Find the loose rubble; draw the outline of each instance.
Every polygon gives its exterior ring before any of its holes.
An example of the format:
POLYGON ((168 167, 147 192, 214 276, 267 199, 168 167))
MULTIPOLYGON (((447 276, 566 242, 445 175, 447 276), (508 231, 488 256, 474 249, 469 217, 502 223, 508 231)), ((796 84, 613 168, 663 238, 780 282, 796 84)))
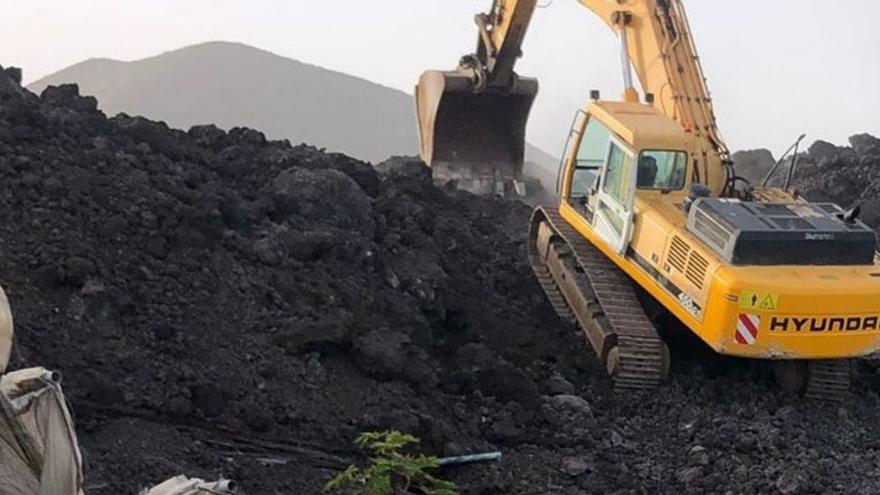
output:
POLYGON ((449 468, 444 472, 469 494, 682 493, 862 493, 878 491, 880 432, 877 427, 880 380, 870 367, 858 366, 855 399, 841 407, 810 403, 776 390, 765 364, 715 357, 680 329, 668 329, 676 338, 671 382, 658 391, 616 395, 581 335, 558 322, 525 262, 526 205, 434 187, 422 163, 399 157, 376 166, 304 145, 267 140, 259 131, 198 126, 184 132, 142 118, 123 115, 107 118, 73 86, 50 87, 39 97, 20 88, 20 74, 0 70, 0 284, 6 289, 16 317, 16 342, 11 368, 37 364, 61 371, 82 442, 87 494, 127 493, 182 472, 205 479, 236 479, 248 494, 319 493, 324 482, 354 459, 353 439, 359 431, 393 428, 420 436, 424 451, 442 456, 501 450, 502 461, 449 468))

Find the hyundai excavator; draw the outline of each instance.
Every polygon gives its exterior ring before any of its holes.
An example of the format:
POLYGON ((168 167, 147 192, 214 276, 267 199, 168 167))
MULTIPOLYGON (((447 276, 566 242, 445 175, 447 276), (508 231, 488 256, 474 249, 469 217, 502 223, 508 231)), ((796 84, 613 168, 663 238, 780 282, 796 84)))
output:
MULTIPOLYGON (((528 259, 558 317, 580 327, 619 390, 655 388, 669 376, 670 351, 646 309, 658 305, 719 354, 773 361, 776 380, 785 389, 816 399, 841 400, 850 392, 849 360, 880 350, 880 269, 873 231, 857 219, 857 212, 829 203, 810 203, 788 187, 754 187, 736 174, 717 122, 682 0, 576 0, 604 22, 619 37, 624 87, 620 101, 604 100, 593 90, 590 103, 576 114, 560 166, 557 205, 536 207, 530 220, 528 259)), ((465 56, 456 70, 424 72, 415 90, 422 158, 440 178, 458 177, 490 191, 521 179, 525 128, 538 83, 513 71, 536 6, 536 0, 495 0, 489 13, 476 15, 479 32, 476 54, 465 56)))

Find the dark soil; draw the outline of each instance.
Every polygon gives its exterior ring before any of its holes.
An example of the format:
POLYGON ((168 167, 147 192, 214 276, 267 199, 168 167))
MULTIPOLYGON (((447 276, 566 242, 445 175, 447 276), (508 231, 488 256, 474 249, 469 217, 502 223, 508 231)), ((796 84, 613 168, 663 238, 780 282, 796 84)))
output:
POLYGON ((17 340, 12 367, 42 365, 63 371, 84 452, 88 494, 127 493, 175 474, 236 478, 250 494, 315 494, 335 472, 357 458, 352 442, 359 431, 394 428, 420 436, 424 450, 436 456, 502 450, 503 461, 446 470, 467 494, 628 493, 868 493, 880 490, 880 440, 877 377, 864 367, 857 369, 856 398, 842 406, 809 403, 777 391, 764 364, 715 357, 685 335, 678 337, 671 383, 654 392, 616 395, 583 338, 561 324, 549 308, 525 261, 526 205, 435 188, 423 164, 400 158, 376 166, 302 145, 267 141, 257 130, 196 127, 184 132, 142 118, 119 115, 109 119, 73 86, 50 87, 39 98, 22 89, 13 71, 0 72, 0 283, 7 290, 16 316, 17 340))

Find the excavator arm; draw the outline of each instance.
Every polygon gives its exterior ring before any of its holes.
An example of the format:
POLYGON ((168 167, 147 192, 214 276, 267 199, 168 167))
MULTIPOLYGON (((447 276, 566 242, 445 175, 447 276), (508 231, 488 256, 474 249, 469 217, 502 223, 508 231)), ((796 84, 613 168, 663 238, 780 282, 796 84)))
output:
POLYGON ((492 87, 501 88, 507 87, 513 82, 515 63, 522 53, 521 48, 528 27, 536 7, 537 0, 495 0, 492 9, 489 14, 477 14, 474 19, 479 29, 478 46, 474 62, 480 65, 479 70, 484 72, 487 85, 492 87))
MULTIPOLYGON (((479 31, 477 51, 463 58, 456 72, 429 71, 423 74, 416 91, 422 158, 431 166, 437 181, 458 180, 473 184, 473 178, 482 178, 482 187, 463 187, 476 192, 491 192, 499 177, 502 181, 520 180, 525 146, 525 127, 537 87, 537 81, 517 76, 514 70, 527 29, 537 6, 535 0, 495 0, 489 13, 475 16, 479 31)), ((697 137, 698 147, 694 154, 698 177, 716 194, 722 193, 730 178, 728 151, 717 126, 712 103, 681 0, 576 0, 601 19, 621 37, 626 100, 639 100, 629 75, 630 63, 654 107, 697 137)))

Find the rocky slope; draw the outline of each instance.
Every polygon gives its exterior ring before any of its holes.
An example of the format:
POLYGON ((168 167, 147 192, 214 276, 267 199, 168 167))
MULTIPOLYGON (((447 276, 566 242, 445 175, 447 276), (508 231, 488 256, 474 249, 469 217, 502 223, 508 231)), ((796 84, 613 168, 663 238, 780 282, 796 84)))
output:
POLYGON ((842 407, 805 402, 777 391, 764 364, 714 357, 674 325, 663 327, 675 343, 672 381, 658 391, 616 395, 580 335, 561 325, 546 303, 525 262, 524 237, 529 208, 521 204, 434 188, 423 165, 398 158, 375 168, 353 158, 266 139, 258 130, 201 126, 183 132, 136 116, 105 117, 94 98, 80 96, 75 86, 48 87, 39 97, 20 87, 16 70, 0 71, 0 277, 16 312, 17 340, 12 366, 40 364, 62 370, 83 443, 89 494, 131 493, 141 485, 184 471, 192 475, 237 478, 250 494, 318 493, 331 474, 356 458, 351 442, 358 431, 395 428, 421 436, 425 452, 442 455, 501 449, 503 461, 448 470, 466 494, 684 493, 862 493, 878 491, 880 448, 877 378, 867 369, 857 369, 856 398, 842 407))
MULTIPOLYGON (((849 146, 838 146, 822 140, 815 141, 807 150, 798 155, 797 166, 792 184, 794 189, 802 193, 810 200, 835 202, 846 208, 860 206, 862 211, 861 219, 876 229, 880 227, 880 139, 868 134, 858 134, 849 138, 849 146)), ((750 150, 735 153, 732 157, 735 161, 738 173, 758 184, 776 161, 768 150, 750 150)), ((780 185, 787 174, 791 159, 787 159, 779 168, 770 184, 780 185)))

